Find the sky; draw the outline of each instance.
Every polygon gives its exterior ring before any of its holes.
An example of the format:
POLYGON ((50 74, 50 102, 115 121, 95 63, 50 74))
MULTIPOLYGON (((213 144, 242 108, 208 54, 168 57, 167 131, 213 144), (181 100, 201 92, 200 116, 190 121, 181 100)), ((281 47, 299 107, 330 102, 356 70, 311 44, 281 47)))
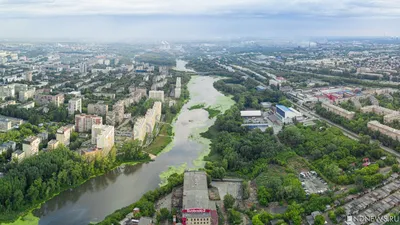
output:
POLYGON ((39 39, 103 40, 115 41, 141 39, 163 39, 170 40, 177 39, 236 38, 240 37, 269 38, 279 37, 292 38, 346 36, 400 36, 400 0, 0 0, 0 38, 39 39))

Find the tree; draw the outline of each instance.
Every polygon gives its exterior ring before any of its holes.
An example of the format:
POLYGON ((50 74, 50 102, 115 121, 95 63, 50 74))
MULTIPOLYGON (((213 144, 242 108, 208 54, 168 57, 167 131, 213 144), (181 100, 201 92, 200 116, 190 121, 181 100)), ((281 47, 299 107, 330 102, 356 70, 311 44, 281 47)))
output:
POLYGON ((214 167, 214 169, 212 171, 211 176, 214 178, 219 179, 223 179, 223 176, 224 178, 226 172, 224 168, 220 167, 214 167))
POLYGON ((324 225, 325 223, 325 218, 321 215, 317 215, 314 220, 314 225, 324 225))
POLYGON ((392 170, 394 173, 398 173, 400 170, 399 169, 399 165, 398 164, 394 164, 393 166, 392 164, 392 170))
POLYGON ((230 224, 237 225, 241 224, 242 222, 242 217, 240 213, 240 212, 235 211, 234 209, 230 209, 228 213, 228 219, 230 223, 230 224))
POLYGON ((258 200, 261 205, 266 206, 268 205, 269 199, 271 199, 271 195, 270 194, 264 186, 260 186, 262 187, 258 188, 257 192, 257 196, 258 200))
POLYGON ((228 195, 227 193, 224 197, 223 203, 224 201, 224 206, 226 210, 232 208, 235 202, 235 199, 232 195, 228 193, 228 195))

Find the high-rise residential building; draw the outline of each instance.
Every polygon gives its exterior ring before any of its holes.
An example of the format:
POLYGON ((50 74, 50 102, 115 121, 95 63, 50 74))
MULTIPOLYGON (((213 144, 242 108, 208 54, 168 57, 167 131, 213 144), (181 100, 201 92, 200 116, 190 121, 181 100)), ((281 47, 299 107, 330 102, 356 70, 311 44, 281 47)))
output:
POLYGON ((26 81, 31 82, 32 82, 32 73, 33 72, 30 71, 26 72, 25 76, 27 77, 25 77, 26 81))
POLYGON ((12 127, 12 123, 11 120, 4 118, 0 118, 0 132, 5 132, 9 131, 12 127))
POLYGON ((82 111, 82 99, 80 98, 73 98, 69 100, 68 105, 68 114, 70 115, 74 115, 76 111, 77 112, 81 113, 82 111))
POLYGON ((72 131, 74 127, 74 125, 67 125, 69 126, 64 126, 58 129, 56 135, 56 140, 60 142, 60 143, 66 145, 64 146, 68 146, 70 143, 70 136, 72 131))
POLYGON ((107 60, 104 60, 104 64, 108 66, 112 63, 111 62, 109 59, 105 59, 107 60))
POLYGON ((160 121, 161 118, 162 104, 161 102, 155 102, 152 108, 147 111, 145 117, 141 117, 137 119, 134 125, 134 133, 133 131, 134 140, 139 140, 142 142, 145 140, 146 134, 152 134, 156 122, 160 121))
POLYGON ((107 155, 114 145, 114 128, 113 126, 103 125, 93 125, 92 128, 92 134, 91 143, 96 146, 96 147, 102 151, 103 155, 107 155))
POLYGON ((5 98, 10 97, 12 98, 15 97, 15 90, 14 86, 10 85, 3 85, 1 86, 0 87, 0 98, 4 100, 5 98))
POLYGON ((138 140, 143 143, 143 142, 145 139, 147 133, 146 132, 146 121, 145 117, 141 117, 137 119, 134 125, 133 136, 134 140, 138 140))
POLYGON ((111 111, 107 113, 106 118, 106 125, 108 125, 115 126, 116 124, 116 115, 115 111, 111 111))
POLYGON ((177 77, 176 81, 175 90, 175 98, 180 98, 181 94, 181 77, 177 77))
POLYGON ((39 148, 40 140, 38 137, 34 136, 27 137, 29 138, 24 139, 23 144, 23 152, 25 153, 25 157, 29 157, 38 154, 39 148))
POLYGON ((75 128, 77 132, 89 132, 91 129, 93 124, 94 125, 100 125, 103 123, 103 119, 101 116, 93 115, 81 114, 79 115, 75 115, 75 128))
POLYGON ((54 140, 50 140, 48 143, 48 145, 47 149, 49 150, 53 150, 57 148, 60 143, 58 140, 52 139, 54 140))
POLYGON ((153 91, 149 91, 149 98, 151 99, 158 100, 162 102, 164 102, 164 91, 157 91, 151 90, 153 91))
POLYGON ((81 63, 80 65, 80 69, 79 67, 81 73, 86 73, 87 71, 87 64, 85 63, 81 63))
POLYGON ((104 116, 108 113, 108 105, 100 103, 95 103, 97 104, 89 104, 88 107, 88 114, 94 114, 104 116))
POLYGON ((118 102, 114 104, 113 109, 113 110, 115 113, 115 120, 116 124, 118 124, 122 123, 122 122, 124 118, 124 101, 118 101, 118 102))

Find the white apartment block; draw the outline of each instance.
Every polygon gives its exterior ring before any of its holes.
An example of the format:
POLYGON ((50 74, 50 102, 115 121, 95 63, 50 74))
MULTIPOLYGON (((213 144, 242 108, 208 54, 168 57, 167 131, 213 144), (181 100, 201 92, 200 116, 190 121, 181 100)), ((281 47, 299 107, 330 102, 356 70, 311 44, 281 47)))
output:
POLYGON ((22 91, 19 92, 19 101, 24 102, 29 100, 27 99, 33 98, 35 94, 35 88, 31 88, 33 89, 30 89, 22 91))
POLYGON ((69 100, 68 105, 68 114, 70 115, 74 115, 77 110, 80 114, 82 111, 82 99, 80 98, 73 98, 69 100))
POLYGON ((114 145, 114 128, 113 126, 103 125, 93 125, 92 128, 92 136, 91 143, 97 147, 99 149, 101 149, 104 156, 107 155, 114 145))
POLYGON ((160 121, 161 117, 162 103, 160 102, 155 102, 152 108, 147 111, 145 117, 138 118, 135 123, 134 128, 134 140, 139 140, 143 142, 146 136, 146 134, 151 134, 153 131, 156 122, 160 121))
POLYGON ((152 90, 154 91, 149 91, 149 98, 151 99, 158 100, 162 102, 164 102, 164 91, 156 91, 152 90))
POLYGON ((92 125, 102 125, 103 121, 103 119, 101 116, 93 115, 81 114, 79 115, 75 115, 75 127, 76 131, 81 133, 83 132, 87 132, 91 131, 92 127, 92 125))

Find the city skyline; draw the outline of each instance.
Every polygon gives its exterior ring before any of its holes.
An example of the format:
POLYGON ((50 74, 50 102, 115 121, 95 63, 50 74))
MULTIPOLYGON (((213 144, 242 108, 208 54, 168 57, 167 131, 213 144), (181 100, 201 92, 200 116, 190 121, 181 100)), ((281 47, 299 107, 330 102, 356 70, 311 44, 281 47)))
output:
POLYGON ((356 0, 326 1, 314 0, 316 1, 303 0, 289 1, 284 5, 275 0, 255 0, 247 1, 235 0, 213 1, 181 1, 175 0, 166 2, 157 0, 147 1, 136 0, 132 1, 119 0, 115 1, 70 0, 66 1, 48 0, 0 0, 0 17, 4 22, 0 24, 0 38, 37 39, 85 39, 105 41, 120 41, 130 39, 187 39, 210 38, 265 37, 287 37, 300 38, 318 36, 399 36, 400 32, 396 25, 400 20, 400 3, 377 0, 362 1, 356 0))

